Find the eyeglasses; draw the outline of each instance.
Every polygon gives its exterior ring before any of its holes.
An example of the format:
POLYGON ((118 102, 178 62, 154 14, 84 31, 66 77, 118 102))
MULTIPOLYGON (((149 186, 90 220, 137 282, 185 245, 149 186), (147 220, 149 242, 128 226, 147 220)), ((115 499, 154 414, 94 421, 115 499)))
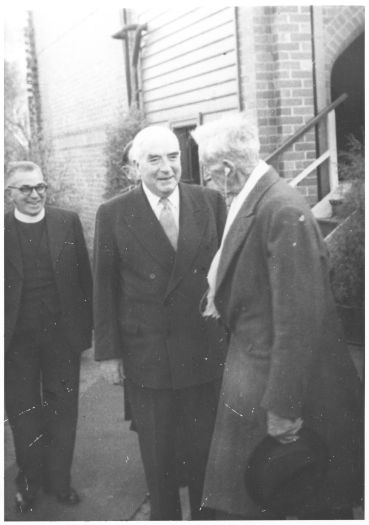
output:
POLYGON ((34 189, 41 196, 43 196, 48 188, 47 184, 43 183, 40 183, 34 186, 24 185, 23 185, 19 187, 12 186, 8 186, 8 188, 15 189, 19 190, 22 194, 26 196, 30 196, 34 189))

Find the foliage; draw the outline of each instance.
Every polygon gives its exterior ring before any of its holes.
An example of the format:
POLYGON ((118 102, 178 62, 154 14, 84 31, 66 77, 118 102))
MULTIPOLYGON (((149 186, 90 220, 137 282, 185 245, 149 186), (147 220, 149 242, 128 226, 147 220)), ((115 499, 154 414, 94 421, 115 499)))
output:
MULTIPOLYGON (((29 160, 40 166, 49 187, 47 195, 47 204, 79 211, 80 207, 80 200, 74 184, 69 181, 68 169, 65 165, 59 166, 52 162, 52 152, 50 146, 39 136, 31 135, 25 92, 21 76, 16 64, 5 61, 4 66, 4 155, 5 173, 9 162, 29 160)), ((4 205, 5 213, 13 208, 6 193, 4 205)))
POLYGON ((122 166, 123 162, 122 156, 124 149, 134 137, 145 125, 145 121, 143 115, 139 110, 132 108, 115 126, 111 126, 107 131, 107 143, 105 148, 106 164, 107 169, 106 174, 106 188, 105 197, 109 198, 124 191, 135 184, 134 177, 132 173, 132 167, 127 166, 122 166))
POLYGON ((4 162, 6 166, 10 161, 25 160, 29 160, 30 144, 30 137, 28 117, 25 91, 22 87, 21 76, 16 64, 12 62, 4 61, 4 162))
POLYGON ((340 178, 348 184, 343 195, 343 202, 340 212, 341 217, 346 217, 333 235, 330 245, 333 293, 338 304, 349 306, 364 307, 365 295, 365 191, 365 163, 364 146, 359 140, 351 136, 348 143, 348 149, 339 155, 339 168, 340 178))

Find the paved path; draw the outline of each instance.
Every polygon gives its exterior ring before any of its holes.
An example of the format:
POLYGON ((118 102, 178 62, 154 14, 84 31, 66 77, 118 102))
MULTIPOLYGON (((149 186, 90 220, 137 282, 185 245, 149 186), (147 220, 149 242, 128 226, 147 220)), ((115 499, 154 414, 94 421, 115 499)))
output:
MULTIPOLYGON (((24 515, 16 514, 14 510, 14 479, 16 474, 15 457, 9 425, 5 423, 4 434, 5 452, 4 467, 5 479, 4 502, 4 513, 5 521, 106 521, 129 520, 148 520, 150 508, 138 446, 136 433, 131 431, 129 422, 124 421, 123 410, 123 389, 119 386, 110 386, 100 378, 99 365, 93 361, 92 350, 83 353, 81 371, 79 417, 77 439, 72 474, 74 487, 77 488, 82 498, 80 505, 70 508, 59 504, 53 497, 40 494, 33 511, 24 515)), ((361 377, 363 377, 363 349, 352 347, 351 354, 361 377)), ((189 510, 187 489, 180 489, 184 520, 189 520, 189 510)), ((363 519, 363 509, 355 509, 355 519, 363 519)))
POLYGON ((5 521, 51 521, 130 520, 141 508, 145 500, 147 491, 138 446, 136 433, 131 431, 129 422, 124 421, 123 412, 123 390, 121 386, 109 386, 100 376, 98 364, 93 361, 92 350, 83 354, 81 373, 81 389, 77 438, 72 474, 73 484, 83 499, 77 507, 66 507, 56 502, 54 498, 40 493, 32 512, 22 515, 16 514, 14 510, 14 480, 16 473, 15 459, 9 425, 5 423, 5 495, 4 499, 5 521))

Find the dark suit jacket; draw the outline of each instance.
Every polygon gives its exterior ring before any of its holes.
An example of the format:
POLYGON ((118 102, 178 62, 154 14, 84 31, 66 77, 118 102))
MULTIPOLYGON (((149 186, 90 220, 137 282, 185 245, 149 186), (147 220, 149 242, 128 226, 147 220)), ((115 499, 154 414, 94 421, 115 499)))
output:
POLYGON ((177 254, 172 248, 141 187, 105 203, 99 208, 96 221, 94 273, 95 356, 97 360, 123 357, 125 376, 137 384, 152 388, 183 388, 213 380, 221 375, 225 352, 224 334, 216 321, 203 319, 199 312, 200 299, 208 287, 206 277, 213 256, 220 243, 226 212, 224 201, 218 192, 197 186, 180 184, 180 222, 177 254))
MULTIPOLYGON (((46 207, 45 219, 55 279, 60 301, 62 316, 65 332, 72 348, 77 352, 83 351, 91 346, 92 320, 92 280, 89 260, 81 225, 78 215, 73 212, 50 207, 46 207)), ((23 283, 22 256, 13 211, 5 215, 4 223, 5 229, 4 237, 5 251, 5 348, 8 348, 14 332, 21 304, 23 283)))
POLYGON ((246 516, 256 511, 244 488, 243 476, 248 458, 257 444, 266 434, 266 410, 290 419, 302 417, 306 426, 315 429, 327 444, 332 457, 327 482, 314 503, 315 508, 349 505, 360 492, 363 428, 361 417, 361 389, 359 380, 343 339, 329 283, 328 254, 318 226, 304 198, 281 179, 272 168, 260 180, 241 208, 227 236, 218 269, 215 302, 223 320, 230 330, 231 334, 222 389, 222 397, 209 458, 207 480, 204 493, 208 505, 232 513, 246 516))

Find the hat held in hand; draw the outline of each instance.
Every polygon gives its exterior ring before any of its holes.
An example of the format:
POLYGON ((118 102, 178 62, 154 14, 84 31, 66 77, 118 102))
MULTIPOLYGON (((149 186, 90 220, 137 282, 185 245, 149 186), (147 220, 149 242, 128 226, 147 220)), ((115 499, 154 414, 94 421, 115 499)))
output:
POLYGON ((302 428, 298 433, 299 439, 290 443, 282 444, 276 439, 268 435, 257 445, 249 460, 245 473, 245 480, 246 488, 251 498, 260 508, 288 516, 292 516, 314 504, 319 493, 319 489, 324 482, 329 460, 329 453, 325 444, 317 433, 307 428, 302 428))

